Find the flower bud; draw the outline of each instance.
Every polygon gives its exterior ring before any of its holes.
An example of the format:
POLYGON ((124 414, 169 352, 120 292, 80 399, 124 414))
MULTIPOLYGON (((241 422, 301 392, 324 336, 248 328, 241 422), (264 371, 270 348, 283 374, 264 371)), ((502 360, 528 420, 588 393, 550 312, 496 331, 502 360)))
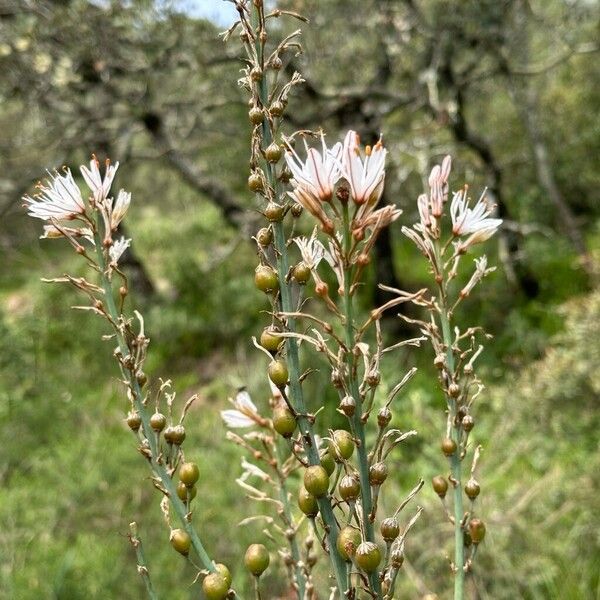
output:
POLYGON ((447 492, 448 488, 448 483, 446 479, 441 475, 437 475, 432 478, 432 486, 434 490, 440 498, 444 498, 447 492))
POLYGON ((457 450, 457 445, 455 441, 450 438, 443 438, 441 445, 442 452, 448 457, 452 456, 457 450))
POLYGON ((317 498, 323 497, 327 494, 329 485, 329 476, 325 468, 319 465, 315 465, 307 468, 304 474, 304 486, 308 492, 312 494, 317 498))
POLYGON ((338 487, 339 492, 342 499, 347 502, 355 501, 358 497, 360 493, 360 484, 359 480, 355 477, 351 475, 345 475, 341 480, 338 487))
POLYGON ((268 568, 270 561, 270 557, 266 547, 262 544, 251 544, 247 550, 244 559, 245 565, 249 572, 258 577, 268 568))
POLYGON ((478 496, 480 492, 480 486, 478 482, 474 478, 470 478, 467 482, 465 486, 465 493, 471 500, 475 500, 478 496))
POLYGON ((390 517, 385 519, 381 523, 380 528, 383 539, 387 542, 391 542, 395 540, 399 535, 400 529, 399 523, 396 517, 390 517))
POLYGON ((361 541, 360 531, 350 526, 346 526, 340 530, 336 544, 338 552, 344 561, 349 562, 354 555, 361 541))
POLYGON ((327 283, 323 281, 319 281, 316 285, 315 287, 315 291, 318 296, 322 297, 326 297, 328 294, 328 285, 327 283))
POLYGON ((338 462, 349 459, 353 455, 355 444, 352 435, 347 430, 335 430, 333 434, 333 439, 329 441, 328 449, 332 457, 338 462))
POLYGON ((381 561, 381 552, 378 546, 372 542, 362 542, 356 550, 354 559, 358 567, 364 571, 370 573, 376 570, 381 561))
POLYGON ((286 385, 288 381, 289 375, 287 366, 284 360, 278 359, 273 361, 269 364, 268 371, 268 375, 271 381, 278 387, 282 387, 286 385))
POLYGON ((191 539, 189 535, 185 530, 181 529, 173 529, 170 534, 170 542, 173 548, 182 555, 187 556, 189 552, 191 545, 191 539))

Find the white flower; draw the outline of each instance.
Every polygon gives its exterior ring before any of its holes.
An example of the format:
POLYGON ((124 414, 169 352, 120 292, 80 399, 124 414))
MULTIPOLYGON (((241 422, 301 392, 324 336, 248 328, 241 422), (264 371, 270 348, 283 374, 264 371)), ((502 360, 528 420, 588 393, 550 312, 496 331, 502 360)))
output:
POLYGON ((487 258, 484 254, 483 256, 474 260, 475 264, 475 270, 469 281, 460 292, 460 297, 463 298, 467 297, 475 286, 486 276, 496 270, 496 267, 487 268, 487 258))
POLYGON ((247 391, 243 390, 238 392, 234 400, 229 399, 235 407, 235 410, 227 410, 221 411, 221 416, 227 426, 231 428, 243 428, 252 426, 256 424, 259 417, 257 408, 252 401, 247 391))
POLYGON ((293 148, 287 151, 285 157, 287 164, 293 176, 293 184, 297 187, 301 187, 321 201, 327 201, 331 200, 334 188, 341 175, 340 162, 342 146, 339 142, 330 149, 327 148, 323 134, 321 134, 322 152, 308 146, 305 139, 304 142, 307 156, 304 164, 293 148))
POLYGON ((316 228, 310 238, 304 237, 305 236, 294 238, 294 240, 300 251, 303 261, 308 268, 312 270, 316 268, 324 257, 325 249, 322 243, 316 239, 316 228))
POLYGON ((387 151, 383 146, 381 139, 373 147, 367 146, 365 150, 365 157, 363 161, 359 148, 359 136, 355 131, 349 130, 345 138, 342 155, 342 172, 350 186, 353 199, 357 204, 369 203, 374 204, 378 201, 382 193, 385 174, 385 159, 387 151))
POLYGON ((121 189, 113 206, 111 212, 110 221, 112 230, 116 230, 119 224, 127 212, 131 201, 131 193, 125 191, 121 189))
POLYGON ((485 191, 472 209, 468 207, 469 201, 467 195, 467 189, 466 188, 454 194, 451 204, 450 210, 453 227, 453 233, 455 236, 472 235, 464 242, 460 244, 463 250, 471 245, 482 242, 490 238, 496 231, 503 221, 499 219, 489 218, 493 211, 493 207, 489 206, 484 198, 485 191))
POLYGON ((424 256, 428 258, 430 262, 435 263, 435 250, 432 241, 420 224, 415 224, 413 229, 403 226, 401 230, 403 234, 413 241, 424 256))
POLYGON ((113 243, 109 250, 109 254, 112 262, 116 265, 126 249, 130 247, 131 243, 131 239, 126 239, 122 236, 119 240, 113 243))
POLYGON ((92 192, 94 199, 97 203, 101 202, 107 198, 114 178, 119 165, 117 161, 113 166, 108 159, 105 163, 105 173, 103 178, 100 172, 100 162, 93 156, 90 162, 90 168, 83 166, 79 168, 88 186, 92 192))
POLYGON ((241 478, 240 476, 241 481, 246 481, 250 477, 254 476, 266 482, 272 481, 271 477, 264 471, 254 464, 249 462, 244 456, 241 460, 241 464, 243 471, 241 478))
POLYGON ((86 227, 79 228, 75 228, 59 225, 51 224, 49 225, 44 225, 43 234, 40 238, 43 239, 53 239, 67 236, 75 238, 83 237, 93 244, 94 244, 93 233, 91 229, 86 227))
POLYGON ((448 154, 443 160, 441 166, 435 165, 432 169, 428 181, 430 189, 430 208, 432 213, 435 218, 441 218, 443 211, 443 206, 448 197, 448 179, 451 169, 451 158, 448 154))
POLYGON ((23 199, 29 210, 28 214, 33 217, 49 221, 54 221, 66 219, 74 219, 85 213, 86 208, 79 188, 73 178, 71 170, 64 168, 64 176, 55 171, 45 183, 38 184, 39 193, 32 197, 24 195, 23 199))

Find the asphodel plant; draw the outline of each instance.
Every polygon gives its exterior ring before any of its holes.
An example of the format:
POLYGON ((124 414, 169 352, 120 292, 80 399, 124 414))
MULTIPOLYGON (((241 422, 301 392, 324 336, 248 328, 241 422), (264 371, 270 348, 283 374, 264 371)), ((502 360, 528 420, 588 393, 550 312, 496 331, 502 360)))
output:
MULTIPOLYGON (((356 300, 379 233, 402 216, 396 205, 379 206, 385 181, 386 149, 381 138, 364 147, 354 130, 330 145, 323 131, 282 132, 291 89, 303 82, 299 72, 285 78, 284 62, 299 49, 299 31, 273 42, 267 25, 275 18, 303 19, 297 14, 277 10, 267 13, 261 1, 235 0, 239 20, 223 35, 226 40, 238 31, 247 64, 238 83, 248 97, 250 130, 248 186, 265 221, 253 238, 258 258, 253 282, 265 295, 269 318, 253 341, 264 362, 264 402, 255 403, 245 388, 234 395, 233 408, 222 412, 228 439, 247 451, 238 483, 257 504, 257 512, 243 521, 261 520, 268 526, 264 538, 239 552, 253 580, 256 599, 266 594, 259 584, 276 553, 292 594, 300 600, 326 597, 344 599, 369 598, 392 600, 402 568, 409 533, 423 509, 410 506, 424 484, 419 479, 392 511, 384 512, 381 498, 393 477, 388 463, 396 447, 417 433, 393 427, 393 404, 416 370, 398 373, 396 380, 382 385, 383 360, 393 366, 395 349, 430 341, 445 402, 446 425, 441 448, 449 462, 449 475, 435 477, 432 485, 442 500, 451 488, 454 509, 445 511, 454 528, 455 553, 452 563, 456 600, 464 598, 464 581, 486 529, 474 512, 480 484, 474 479, 480 449, 473 453, 470 476, 466 482, 463 470, 473 426, 472 404, 482 388, 472 365, 482 349, 474 343, 479 331, 475 326, 460 332, 453 319, 459 304, 489 272, 485 257, 477 259, 475 271, 466 285, 454 289, 461 258, 474 245, 490 237, 500 224, 482 197, 471 209, 465 188, 454 194, 450 206, 450 231, 444 214, 448 200, 449 157, 431 171, 428 193, 418 197, 420 223, 405 231, 430 263, 434 286, 411 293, 389 289, 394 295, 388 302, 365 313, 357 310, 356 300), (430 313, 430 320, 412 320, 421 330, 419 337, 385 344, 381 324, 382 314, 409 301, 430 313), (334 429, 320 410, 310 412, 304 388, 316 374, 307 366, 310 362, 326 373, 346 425, 334 429), (320 558, 330 576, 323 578, 314 570, 320 558), (465 511, 463 492, 471 503, 465 511)), ((230 570, 213 557, 197 531, 204 515, 193 502, 202 481, 199 465, 188 459, 185 420, 194 396, 179 409, 169 380, 149 384, 143 369, 149 343, 141 313, 129 307, 127 278, 118 264, 131 241, 115 236, 132 200, 128 192, 110 193, 118 165, 94 159, 80 170, 87 189, 83 192, 69 169, 52 174, 35 195, 24 197, 30 215, 45 221, 43 238, 65 238, 91 269, 89 278, 66 275, 48 281, 72 284, 88 301, 80 307, 104 318, 130 408, 125 418, 158 491, 169 544, 191 562, 208 600, 235 598, 230 570)), ((160 597, 152 583, 135 522, 131 524, 129 536, 149 598, 160 597)))

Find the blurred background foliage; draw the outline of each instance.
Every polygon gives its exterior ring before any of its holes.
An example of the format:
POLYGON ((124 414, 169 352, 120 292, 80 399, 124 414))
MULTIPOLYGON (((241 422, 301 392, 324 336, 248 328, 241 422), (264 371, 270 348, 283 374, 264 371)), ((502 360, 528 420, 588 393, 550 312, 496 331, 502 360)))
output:
MULTIPOLYGON (((155 583, 170 599, 199 597, 191 569, 172 555, 155 493, 122 419, 126 406, 100 322, 68 308, 79 301, 72 291, 41 283, 39 278, 83 271, 65 244, 37 240, 41 227, 25 216, 19 199, 48 168, 85 163, 91 152, 121 161, 117 185, 128 188, 135 198, 123 232, 134 239, 126 267, 152 339, 148 370, 153 377, 173 378, 181 399, 198 392, 201 399, 189 420, 187 453, 201 462, 203 482, 197 508, 212 554, 231 566, 241 587, 240 559, 246 544, 262 537, 259 525, 235 526, 252 512, 233 480, 239 471, 239 451, 226 443, 218 412, 239 385, 246 385, 260 405, 266 398, 265 364, 248 341, 263 325, 265 302, 251 284, 255 257, 250 238, 260 220, 254 201, 245 189, 248 138, 247 107, 236 82, 242 64, 236 40, 225 46, 217 36, 222 28, 169 1, 1 0, 0 5, 0 411, 0 598, 141 598, 144 592, 126 536, 129 521, 138 520, 155 583)), ((489 251, 499 269, 463 308, 462 324, 483 326, 494 336, 482 358, 487 389, 477 408, 476 440, 484 444, 482 512, 490 525, 469 590, 472 599, 600 599, 600 487, 599 430, 600 296, 598 292, 600 111, 599 8, 596 0, 282 0, 278 5, 307 15, 303 55, 286 57, 285 72, 301 71, 306 80, 289 103, 288 129, 323 127, 334 140, 352 126, 369 142, 383 132, 390 153, 385 199, 403 207, 404 215, 381 240, 361 298, 365 308, 384 299, 375 281, 413 290, 427 283, 424 263, 399 232, 415 218, 415 199, 431 164, 446 153, 454 155, 454 187, 467 180, 475 191, 486 186, 506 224, 489 251)), ((420 372, 395 408, 395 425, 420 432, 395 458, 386 506, 390 507, 422 476, 429 477, 445 468, 438 446, 443 420, 440 400, 431 381, 431 356, 420 350, 387 361, 383 375, 391 388, 405 368, 417 364, 420 372)), ((400 598, 417 598, 430 591, 449 598, 447 529, 431 491, 420 496, 426 511, 409 543, 400 598)), ((309 384, 312 411, 324 403, 332 416, 335 408, 324 370, 309 384)), ((411 335, 396 318, 384 322, 390 339, 411 335)), ((276 578, 277 566, 271 577, 269 598, 287 594, 276 578)), ((272 31, 279 38, 297 24, 276 21, 272 31)), ((302 217, 298 227, 310 232, 309 218, 302 217)))

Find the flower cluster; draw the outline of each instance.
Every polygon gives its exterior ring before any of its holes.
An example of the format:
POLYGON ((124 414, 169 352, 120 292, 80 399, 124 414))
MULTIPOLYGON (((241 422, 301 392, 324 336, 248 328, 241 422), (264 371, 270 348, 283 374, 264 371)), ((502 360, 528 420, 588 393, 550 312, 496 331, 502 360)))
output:
POLYGON ((79 170, 91 193, 85 199, 69 168, 63 168, 63 175, 57 171, 50 173, 47 181, 38 183, 38 193, 32 196, 26 195, 23 200, 30 216, 46 221, 42 238, 51 238, 66 237, 80 254, 86 254, 85 247, 80 240, 95 250, 98 240, 110 260, 111 268, 117 268, 119 260, 131 243, 130 239, 121 238, 113 242, 113 235, 129 209, 131 198, 131 194, 121 189, 115 200, 110 194, 111 187, 120 163, 111 164, 109 160, 106 161, 104 175, 101 173, 99 161, 93 156, 88 167, 82 165, 79 170), (103 226, 101 235, 97 215, 101 218, 103 226), (71 226, 73 222, 77 223, 77 227, 71 226))

